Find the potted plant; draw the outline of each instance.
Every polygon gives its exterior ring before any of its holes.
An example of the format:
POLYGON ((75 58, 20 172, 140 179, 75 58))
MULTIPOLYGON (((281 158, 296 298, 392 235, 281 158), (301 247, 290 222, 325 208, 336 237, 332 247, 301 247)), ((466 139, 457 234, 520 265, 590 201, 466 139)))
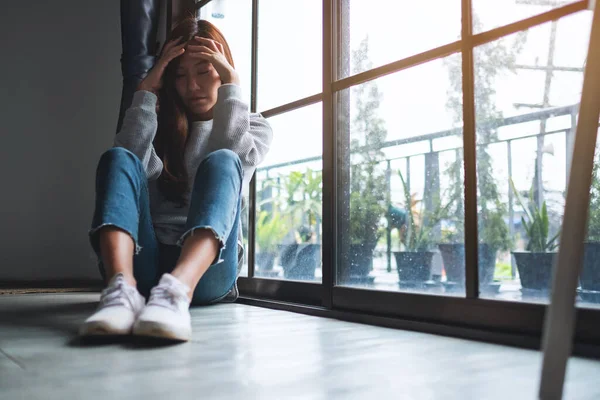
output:
MULTIPOLYGON (((478 156, 481 163, 478 168, 478 266, 480 289, 484 292, 494 292, 499 290, 500 285, 494 281, 497 251, 507 251, 513 246, 504 217, 507 213, 506 206, 502 203, 493 174, 489 155, 483 146, 478 149, 478 156)), ((447 289, 455 288, 463 288, 465 284, 464 210, 462 199, 462 157, 457 157, 456 161, 450 164, 446 172, 450 180, 453 206, 448 210, 452 226, 445 231, 438 246, 441 253, 447 280, 445 285, 447 289)))
POLYGON ((259 250, 256 255, 256 264, 259 271, 267 273, 273 270, 274 262, 276 255, 277 246, 286 234, 288 230, 288 226, 284 217, 278 212, 270 213, 266 211, 261 211, 257 219, 256 226, 256 244, 259 250))
MULTIPOLYGON (((478 271, 480 287, 482 291, 497 291, 500 287, 494 283, 494 276, 497 252, 500 250, 508 250, 508 245, 504 239, 505 235, 504 232, 506 225, 502 218, 501 211, 497 211, 480 220, 480 231, 478 247, 478 271)), ((449 233, 442 231, 442 241, 438 244, 441 253, 447 280, 445 286, 449 289, 454 287, 459 288, 464 288, 465 284, 465 254, 464 235, 455 232, 449 233)))
POLYGON ((579 292, 583 300, 596 302, 600 301, 600 178, 598 174, 599 164, 596 158, 593 169, 588 218, 587 235, 587 239, 584 249, 584 259, 582 271, 580 277, 580 284, 581 288, 579 292))
POLYGON ((407 222, 400 235, 403 250, 394 252, 400 284, 422 284, 430 279, 432 260, 434 253, 431 249, 433 241, 433 230, 447 214, 452 202, 442 206, 441 201, 437 198, 434 204, 434 209, 427 213, 423 208, 424 202, 416 199, 416 195, 410 193, 407 185, 401 172, 398 172, 404 189, 405 203, 407 210, 407 222))
POLYGON ((280 258, 285 277, 289 279, 313 279, 317 268, 320 264, 321 247, 318 242, 317 227, 321 217, 322 203, 322 172, 308 169, 304 173, 296 171, 292 172, 284 181, 284 186, 287 192, 287 202, 286 213, 294 230, 295 243, 280 246, 280 258))
POLYGON ((438 245, 442 258, 446 279, 446 284, 447 288, 456 286, 460 287, 464 287, 465 281, 465 257, 464 234, 459 234, 459 229, 451 228, 443 229, 440 242, 438 245))
POLYGON ((363 164, 356 164, 351 166, 352 176, 350 198, 350 224, 349 229, 350 242, 348 258, 348 262, 341 271, 341 280, 345 283, 364 283, 370 281, 369 276, 372 269, 374 251, 380 238, 383 234, 382 219, 385 213, 385 201, 387 188, 385 174, 377 169, 377 162, 373 161, 363 164))
POLYGON ((451 289, 455 287, 463 288, 465 284, 465 257, 464 234, 464 215, 462 175, 463 160, 460 152, 457 152, 457 156, 455 160, 447 165, 445 173, 450 183, 450 189, 453 199, 452 205, 448 210, 448 218, 449 226, 442 228, 440 243, 438 245, 442 258, 446 279, 445 285, 446 289, 451 289))
MULTIPOLYGON (((488 149, 489 144, 498 141, 498 132, 497 128, 503 117, 502 111, 498 109, 496 91, 494 84, 496 75, 508 72, 514 72, 518 56, 522 51, 527 40, 527 32, 523 31, 513 36, 489 43, 477 49, 481 63, 476 61, 474 75, 479 78, 474 92, 475 104, 476 134, 477 146, 476 150, 477 166, 478 251, 480 289, 497 291, 500 286, 493 282, 497 252, 501 250, 507 251, 513 246, 507 225, 504 220, 507 210, 499 194, 498 187, 495 177, 493 158, 488 149)), ((448 70, 450 88, 447 93, 447 107, 453 114, 457 124, 463 123, 463 95, 462 62, 460 57, 449 57, 443 60, 448 70)), ((458 241, 451 248, 457 255, 455 264, 444 262, 444 268, 455 266, 458 274, 453 277, 464 283, 464 235, 462 231, 464 224, 464 209, 462 205, 462 197, 457 197, 457 204, 455 216, 456 225, 461 231, 452 239, 458 241)), ((451 182, 457 192, 462 192, 464 175, 462 170, 463 162, 462 150, 458 150, 456 160, 448 171, 451 182)), ((474 29, 481 29, 482 25, 479 17, 474 13, 472 22, 474 29)))
POLYGON ((480 287, 482 291, 498 291, 500 285, 494 282, 497 255, 498 251, 507 251, 511 249, 512 243, 504 217, 507 213, 506 206, 500 201, 499 196, 494 199, 493 206, 489 206, 480 210, 478 222, 479 238, 478 252, 479 276, 480 287))
MULTIPOLYGON (((352 115, 350 134, 349 170, 350 174, 349 191, 349 226, 343 241, 343 263, 339 276, 342 283, 370 283, 374 279, 370 274, 373 264, 373 255, 379 239, 384 233, 383 223, 386 209, 387 177, 385 167, 385 156, 382 149, 387 137, 385 122, 378 114, 382 95, 378 89, 377 81, 371 81, 353 87, 351 93, 354 104, 352 115)), ((372 63, 369 59, 368 37, 364 37, 357 50, 353 51, 353 72, 360 72, 372 68, 372 63)))
POLYGON ((293 266, 294 265, 298 246, 296 238, 297 234, 295 228, 297 222, 295 213, 289 211, 289 208, 294 204, 295 200, 300 194, 300 190, 302 183, 302 172, 298 171, 292 171, 289 175, 281 177, 282 183, 276 186, 281 190, 285 192, 286 196, 284 203, 286 210, 286 216, 290 229, 287 237, 286 244, 279 244, 279 261, 284 270, 293 266))
MULTIPOLYGON (((560 232, 550 237, 549 234, 549 222, 546 204, 544 200, 541 209, 532 200, 528 208, 524 203, 511 178, 510 184, 519 204, 524 211, 527 218, 522 217, 522 224, 528 238, 528 243, 525 252, 513 252, 517 265, 521 282, 523 288, 543 291, 547 291, 550 287, 553 263, 556 252, 554 251, 558 245, 556 242, 560 232)), ((532 192, 529 199, 533 198, 532 192)))
MULTIPOLYGON (((316 267, 320 265, 321 259, 321 245, 314 243, 315 234, 309 226, 303 226, 297 230, 298 243, 295 248, 295 251, 293 255, 293 261, 284 266, 284 276, 289 279, 314 279, 316 267)), ((292 257, 290 254, 288 257, 292 257)))

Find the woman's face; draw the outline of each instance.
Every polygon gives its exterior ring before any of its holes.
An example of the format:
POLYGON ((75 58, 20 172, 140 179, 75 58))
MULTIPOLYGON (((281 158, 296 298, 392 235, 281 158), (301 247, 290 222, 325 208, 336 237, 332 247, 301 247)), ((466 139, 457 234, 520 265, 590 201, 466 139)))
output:
POLYGON ((181 57, 175 76, 175 85, 176 89, 192 118, 196 120, 207 120, 212 119, 212 109, 217 100, 217 93, 221 83, 220 77, 210 62, 190 57, 185 52, 181 57))

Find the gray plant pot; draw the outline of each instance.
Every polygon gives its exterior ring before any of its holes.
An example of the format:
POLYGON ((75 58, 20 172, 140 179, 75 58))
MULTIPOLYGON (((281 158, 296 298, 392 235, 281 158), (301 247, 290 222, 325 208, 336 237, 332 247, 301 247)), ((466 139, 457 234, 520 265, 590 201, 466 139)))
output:
POLYGON ((256 256, 256 264, 258 268, 259 271, 263 272, 272 271, 274 266, 274 262, 276 254, 274 253, 269 252, 265 253, 257 253, 256 256))
POLYGON ((372 246, 364 244, 351 244, 348 248, 348 252, 346 261, 341 267, 339 273, 340 282, 344 284, 369 284, 373 283, 374 277, 370 275, 373 263, 373 250, 372 246))
POLYGON ((299 244, 297 247, 297 252, 295 253, 294 262, 283 266, 284 270, 284 277, 288 279, 310 280, 314 279, 317 266, 320 265, 321 259, 321 244, 299 244))
POLYGON ((550 288, 552 275, 552 270, 554 259, 557 253, 553 252, 537 253, 539 252, 513 252, 516 262, 521 282, 522 288, 535 290, 544 292, 548 292, 550 288))
POLYGON ((582 289, 588 291, 600 291, 600 242, 585 242, 583 267, 580 278, 580 284, 582 289))
MULTIPOLYGON (((455 244, 438 244, 441 253, 446 273, 447 280, 457 284, 462 287, 465 283, 465 246, 461 243, 455 244)), ((487 244, 482 243, 478 245, 478 259, 479 281, 481 285, 487 285, 493 282, 495 270, 496 257, 497 251, 493 249, 487 244)))
POLYGON ((400 282, 424 282, 429 280, 431 276, 431 269, 434 252, 428 251, 419 251, 417 252, 393 252, 396 259, 397 269, 400 282))
POLYGON ((298 244, 292 243, 293 244, 279 245, 279 261, 280 265, 284 268, 291 268, 295 262, 298 249, 298 244))

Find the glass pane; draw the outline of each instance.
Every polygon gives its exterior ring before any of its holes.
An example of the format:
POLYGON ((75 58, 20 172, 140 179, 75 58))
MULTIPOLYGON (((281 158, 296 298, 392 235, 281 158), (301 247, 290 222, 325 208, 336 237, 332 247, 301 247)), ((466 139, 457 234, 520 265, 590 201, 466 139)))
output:
MULTIPOLYGON (((461 57, 457 54, 430 62, 347 89, 338 94, 339 172, 338 176, 339 202, 340 262, 338 266, 338 284, 367 287, 371 289, 393 291, 415 291, 434 294, 464 295, 464 231, 462 151, 462 110, 459 100, 462 96, 461 57), (435 148, 442 138, 443 149, 435 148)), ((362 70, 370 61, 369 45, 365 40, 353 55, 353 70, 362 70)))
POLYGON ((208 20, 221 30, 230 47, 235 65, 235 69, 239 74, 245 100, 250 104, 251 90, 251 30, 252 0, 219 0, 217 1, 211 1, 200 9, 200 18, 208 20))
POLYGON ((583 266, 579 281, 578 296, 578 305, 585 307, 600 307, 600 153, 598 144, 596 144, 595 159, 590 196, 587 237, 584 246, 584 253, 583 266))
POLYGON ((342 78, 357 73, 426 51, 460 39, 461 27, 461 0, 436 0, 427 2, 408 0, 342 0, 342 51, 341 60, 349 60, 348 64, 341 66, 340 74, 342 78), (358 69, 351 70, 354 65, 354 52, 361 47, 361 43, 368 37, 369 43, 370 65, 364 64, 358 69), (410 38, 410 40, 394 40, 394 38, 410 38))
POLYGON ((575 0, 473 0, 473 32, 478 33, 502 26, 543 13, 568 4, 578 2, 575 0))
POLYGON ((556 42, 588 43, 592 13, 585 11, 580 13, 509 36, 475 49, 475 101, 476 105, 479 238, 480 244, 480 291, 482 297, 510 300, 544 302, 548 300, 552 263, 556 253, 558 242, 554 237, 561 229, 568 167, 571 157, 569 149, 573 139, 573 123, 577 114, 582 85, 582 69, 585 59, 578 47, 556 46, 556 42), (540 49, 548 49, 544 64, 531 55, 539 53, 540 49), (566 72, 558 60, 568 58, 573 69, 566 72))
POLYGON ((274 131, 274 139, 266 160, 261 165, 256 173, 257 185, 256 260, 255 276, 264 278, 302 280, 321 282, 322 278, 321 258, 322 194, 322 104, 318 103, 268 119, 274 131))
POLYGON ((258 109, 262 111, 312 95, 322 92, 322 0, 304 0, 300 3, 292 0, 260 0, 259 5, 258 60, 258 91, 257 95, 258 109))

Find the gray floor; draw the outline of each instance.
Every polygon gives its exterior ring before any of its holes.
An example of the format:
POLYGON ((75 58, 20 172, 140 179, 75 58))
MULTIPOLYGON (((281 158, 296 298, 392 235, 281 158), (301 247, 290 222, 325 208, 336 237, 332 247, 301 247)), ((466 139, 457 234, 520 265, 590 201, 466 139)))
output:
MULTIPOLYGON (((538 352, 425 334, 369 326, 235 304, 192 309, 194 337, 190 343, 166 346, 128 339, 115 343, 81 343, 75 335, 78 326, 95 308, 99 294, 65 294, 0 295, 0 399, 270 399, 535 399, 541 358, 538 352)), ((600 399, 600 362, 573 358, 569 365, 565 399, 600 399)))

